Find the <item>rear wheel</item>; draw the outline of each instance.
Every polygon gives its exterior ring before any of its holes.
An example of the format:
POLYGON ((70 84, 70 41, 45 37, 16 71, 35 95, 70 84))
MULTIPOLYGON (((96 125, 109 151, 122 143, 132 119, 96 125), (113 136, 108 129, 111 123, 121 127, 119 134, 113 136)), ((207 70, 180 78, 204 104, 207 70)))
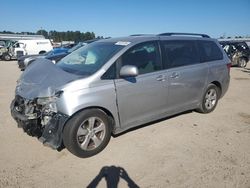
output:
POLYGON ((63 141, 66 148, 73 154, 79 157, 84 158, 93 156, 100 152, 105 148, 109 141, 111 136, 111 124, 108 116, 102 111, 98 109, 88 109, 90 110, 85 110, 77 114, 71 119, 67 122, 63 131, 63 141))
POLYGON ((201 105, 199 109, 198 110, 199 112, 204 113, 208 113, 212 112, 215 108, 218 102, 219 96, 219 90, 217 86, 213 84, 209 84, 209 85, 203 97, 201 105))
POLYGON ((45 51, 40 51, 39 54, 43 54, 47 52, 45 51))

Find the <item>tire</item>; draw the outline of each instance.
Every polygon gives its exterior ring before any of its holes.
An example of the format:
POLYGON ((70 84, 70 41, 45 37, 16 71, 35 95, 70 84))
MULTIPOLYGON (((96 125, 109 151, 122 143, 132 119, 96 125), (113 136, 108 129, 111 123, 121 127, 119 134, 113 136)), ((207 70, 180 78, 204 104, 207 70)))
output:
POLYGON ((240 58, 238 64, 239 67, 245 68, 247 64, 247 62, 246 58, 240 58))
POLYGON ((98 109, 89 109, 80 112, 73 116, 66 124, 63 131, 63 142, 65 146, 70 152, 78 157, 82 158, 86 158, 95 155, 103 150, 108 144, 111 137, 111 122, 108 116, 102 111, 98 109))
POLYGON ((212 84, 209 84, 206 90, 206 91, 203 96, 201 104, 199 109, 197 109, 198 112, 203 113, 209 113, 213 111, 216 107, 219 99, 219 89, 216 85, 212 84))
POLYGON ((39 54, 43 54, 47 52, 45 51, 40 51, 39 54))
POLYGON ((11 56, 8 54, 3 54, 2 58, 6 61, 10 61, 11 60, 11 56))

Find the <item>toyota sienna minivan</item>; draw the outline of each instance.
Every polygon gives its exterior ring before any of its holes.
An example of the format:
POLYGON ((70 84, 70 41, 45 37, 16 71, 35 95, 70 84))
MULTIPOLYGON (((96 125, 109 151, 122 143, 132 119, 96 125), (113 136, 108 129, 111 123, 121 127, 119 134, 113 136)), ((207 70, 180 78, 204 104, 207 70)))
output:
POLYGON ((218 101, 227 91, 230 79, 230 61, 217 41, 204 34, 172 33, 165 33, 157 35, 133 35, 128 37, 99 40, 77 50, 60 60, 56 65, 45 59, 38 59, 24 71, 17 83, 14 100, 11 105, 11 114, 18 124, 29 136, 35 136, 44 144, 59 151, 65 147, 73 154, 81 158, 93 156, 103 150, 108 143, 112 134, 117 134, 134 127, 188 110, 196 110, 202 113, 208 113, 214 110, 218 101))

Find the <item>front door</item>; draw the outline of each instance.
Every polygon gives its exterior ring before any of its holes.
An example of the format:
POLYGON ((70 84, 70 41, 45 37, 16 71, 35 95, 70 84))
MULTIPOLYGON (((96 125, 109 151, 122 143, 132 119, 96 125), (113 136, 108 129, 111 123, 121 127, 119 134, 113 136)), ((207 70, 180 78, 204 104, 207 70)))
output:
POLYGON ((164 112, 166 107, 167 102, 167 98, 166 71, 162 70, 162 66, 160 57, 159 52, 158 42, 154 41, 140 44, 135 46, 130 49, 120 58, 120 62, 121 66, 128 65, 136 65, 139 71, 139 75, 133 78, 117 79, 115 81, 117 96, 117 100, 119 112, 121 127, 132 127, 152 120, 164 112))

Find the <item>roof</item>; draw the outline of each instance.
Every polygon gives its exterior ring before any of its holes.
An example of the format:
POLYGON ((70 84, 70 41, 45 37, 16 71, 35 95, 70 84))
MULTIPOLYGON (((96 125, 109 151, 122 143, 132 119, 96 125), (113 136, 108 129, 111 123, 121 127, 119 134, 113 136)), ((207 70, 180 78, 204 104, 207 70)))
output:
POLYGON ((193 40, 216 40, 211 38, 207 35, 203 34, 182 33, 164 33, 162 34, 155 35, 151 34, 140 34, 132 35, 125 37, 103 39, 96 42, 127 42, 134 43, 147 41, 152 40, 157 40, 161 38, 167 39, 165 38, 174 39, 193 40), (198 37, 199 36, 201 37, 198 37))
POLYGON ((151 36, 146 35, 143 35, 139 36, 134 36, 120 37, 114 38, 102 39, 96 42, 120 42, 120 41, 123 42, 127 42, 134 43, 144 41, 146 41, 150 39, 158 39, 159 37, 155 35, 149 35, 151 36))

